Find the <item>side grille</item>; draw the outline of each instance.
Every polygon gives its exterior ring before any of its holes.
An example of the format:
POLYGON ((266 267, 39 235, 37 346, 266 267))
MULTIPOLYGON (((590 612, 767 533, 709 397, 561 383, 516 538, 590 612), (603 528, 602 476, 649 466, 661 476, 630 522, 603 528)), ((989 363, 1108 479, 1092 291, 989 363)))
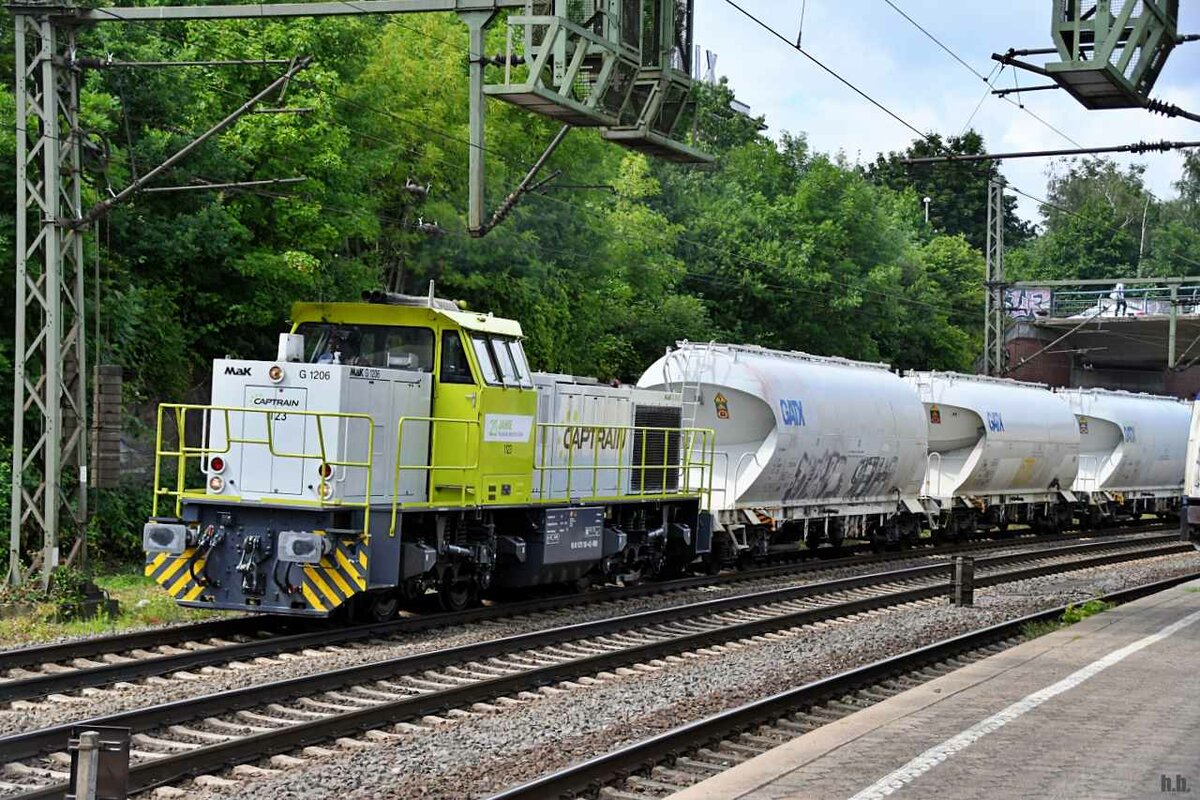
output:
MULTIPOLYGON (((679 485, 681 434, 674 431, 651 431, 635 430, 632 457, 631 492, 636 493, 652 493, 677 490, 679 485), (637 468, 643 464, 647 465, 645 471, 637 468), (664 474, 663 465, 669 465, 664 474)), ((670 428, 679 430, 682 420, 682 409, 675 407, 653 406, 637 406, 634 415, 635 428, 670 428)))

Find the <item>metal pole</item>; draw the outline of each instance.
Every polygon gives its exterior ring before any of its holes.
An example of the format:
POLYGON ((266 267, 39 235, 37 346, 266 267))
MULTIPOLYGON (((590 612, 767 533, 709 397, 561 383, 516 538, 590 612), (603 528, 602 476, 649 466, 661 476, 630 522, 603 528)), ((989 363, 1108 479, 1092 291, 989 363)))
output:
POLYGON ((469 38, 470 83, 469 90, 469 191, 468 229, 472 236, 481 236, 486 232, 483 228, 485 175, 485 135, 486 97, 484 91, 484 63, 486 31, 495 16, 495 11, 469 11, 459 15, 468 28, 469 38))
POLYGON ((61 355, 62 253, 60 233, 57 222, 61 217, 60 125, 58 113, 57 80, 54 57, 57 53, 57 27, 48 19, 40 20, 42 44, 39 54, 41 73, 41 111, 43 159, 43 203, 42 233, 44 237, 42 275, 45 293, 44 324, 45 371, 43 396, 45 400, 44 469, 42 567, 41 587, 48 588, 50 575, 57 561, 57 545, 61 483, 62 410, 61 406, 62 366, 61 355))
POLYGON ((973 557, 965 556, 959 556, 954 558, 954 585, 952 601, 953 605, 961 607, 973 606, 975 582, 973 557))
POLYGON ((26 28, 33 21, 22 15, 15 15, 14 19, 15 31, 15 73, 16 137, 15 288, 16 293, 14 359, 14 389, 9 554, 8 582, 15 586, 21 582, 20 565, 21 532, 23 525, 24 419, 26 368, 26 291, 28 279, 26 265, 28 196, 26 174, 28 147, 26 126, 28 122, 26 28))
POLYGON ((77 751, 78 755, 77 768, 75 778, 75 800, 96 800, 99 755, 100 751, 99 733, 95 731, 87 731, 80 734, 77 751))
MULTIPOLYGON (((88 416, 84 253, 83 240, 86 230, 57 226, 64 237, 63 268, 64 291, 63 326, 65 334, 63 356, 64 367, 70 365, 70 373, 64 377, 63 394, 59 402, 70 414, 70 426, 64 429, 63 456, 68 459, 78 483, 75 498, 73 519, 75 536, 79 549, 81 571, 89 577, 86 530, 88 515, 88 416)), ((79 72, 68 65, 58 70, 63 85, 59 96, 66 100, 65 116, 71 130, 62 145, 63 150, 60 165, 66 165, 63 201, 69 206, 64 217, 75 220, 82 212, 82 173, 79 83, 79 72)), ((76 45, 74 29, 69 29, 67 52, 74 52, 76 45)), ((64 497, 59 508, 71 508, 68 498, 64 497)))
POLYGON ((1003 262, 1004 248, 1004 232, 1003 181, 988 181, 985 297, 984 375, 1001 375, 1004 371, 1004 294, 1005 290, 1003 262))
POLYGON ((1143 274, 1143 262, 1146 240, 1146 228, 1148 217, 1148 212, 1151 200, 1151 195, 1147 193, 1142 222, 1137 266, 1136 277, 1141 278, 1143 274))
POLYGON ((1169 329, 1168 358, 1168 369, 1174 369, 1177 359, 1177 325, 1178 307, 1177 303, 1178 297, 1178 284, 1172 284, 1170 288, 1170 306, 1169 329))

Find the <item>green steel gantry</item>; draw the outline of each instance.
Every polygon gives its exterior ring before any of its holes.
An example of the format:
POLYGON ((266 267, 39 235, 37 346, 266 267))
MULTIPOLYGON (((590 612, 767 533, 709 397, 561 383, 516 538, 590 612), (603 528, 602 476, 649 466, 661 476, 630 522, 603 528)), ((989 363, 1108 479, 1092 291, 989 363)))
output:
POLYGON ((1060 61, 1046 65, 1046 70, 1055 81, 1089 109, 1137 108, 1145 104, 1168 56, 1178 41, 1177 22, 1180 0, 1054 0, 1053 37, 1060 61))

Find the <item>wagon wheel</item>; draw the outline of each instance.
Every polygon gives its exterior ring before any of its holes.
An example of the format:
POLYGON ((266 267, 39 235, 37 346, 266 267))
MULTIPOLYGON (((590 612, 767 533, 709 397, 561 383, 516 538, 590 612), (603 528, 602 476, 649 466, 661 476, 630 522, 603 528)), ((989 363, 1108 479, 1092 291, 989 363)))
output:
POLYGON ((478 599, 478 592, 474 581, 469 578, 458 577, 451 574, 443 581, 438 590, 438 599, 440 607, 445 611, 451 612, 463 610, 475 604, 478 599))

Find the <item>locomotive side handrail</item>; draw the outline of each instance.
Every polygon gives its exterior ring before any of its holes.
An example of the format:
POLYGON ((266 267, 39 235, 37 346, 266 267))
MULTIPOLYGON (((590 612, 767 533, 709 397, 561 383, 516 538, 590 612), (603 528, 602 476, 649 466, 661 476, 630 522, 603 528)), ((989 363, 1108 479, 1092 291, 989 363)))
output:
POLYGON ((477 487, 468 487, 467 477, 473 472, 478 473, 480 466, 479 460, 480 422, 476 419, 470 419, 424 416, 406 416, 398 418, 397 429, 389 537, 396 536, 399 508, 428 508, 444 504, 433 500, 434 485, 432 479, 428 483, 428 493, 426 501, 399 501, 401 471, 420 471, 429 473, 431 477, 434 471, 460 472, 462 476, 459 486, 461 506, 466 506, 468 489, 478 497, 477 487), (461 425, 463 429, 463 454, 471 452, 471 441, 475 442, 475 459, 473 464, 457 465, 448 465, 437 463, 409 464, 402 463, 402 450, 405 424, 425 423, 429 437, 428 453, 437 453, 438 430, 444 425, 461 425), (472 428, 478 432, 471 436, 472 428))
MULTIPOLYGON (((175 516, 181 516, 183 500, 217 497, 226 502, 240 503, 245 501, 240 495, 209 495, 207 489, 189 489, 187 484, 189 460, 197 460, 203 471, 213 456, 230 454, 234 445, 265 447, 271 458, 317 460, 331 468, 360 469, 365 471, 366 486, 362 503, 334 497, 323 499, 324 489, 331 482, 319 473, 318 499, 263 497, 260 502, 281 503, 318 507, 339 506, 369 509, 374 433, 373 419, 368 415, 357 413, 302 411, 289 409, 285 415, 314 419, 318 446, 317 452, 292 452, 277 448, 273 423, 280 421, 278 410, 195 404, 160 404, 158 410, 155 449, 154 491, 152 497, 152 515, 159 516, 160 497, 174 497, 175 516), (325 420, 361 420, 367 425, 366 459, 330 458, 324 427, 325 420), (235 434, 232 423, 234 415, 242 415, 243 427, 246 415, 263 415, 265 422, 265 439, 235 434), (190 412, 202 414, 202 445, 190 446, 187 440, 187 420, 190 412), (213 417, 224 420, 224 446, 210 446, 213 417), (173 487, 163 485, 163 461, 173 458, 176 469, 173 487), (164 445, 168 419, 175 424, 176 447, 170 450, 164 445)), ((364 533, 369 534, 369 512, 364 523, 364 533)))
POLYGON ((694 494, 711 502, 715 455, 715 432, 711 429, 655 427, 603 424, 585 425, 574 423, 538 423, 536 427, 540 441, 533 467, 538 474, 537 500, 541 502, 571 501, 578 502, 601 502, 625 499, 665 499, 694 494), (555 431, 568 431, 584 427, 616 433, 615 464, 600 464, 602 445, 600 437, 593 437, 591 464, 575 464, 575 457, 578 447, 567 447, 567 463, 554 463, 547 458, 547 449, 555 431), (665 446, 673 435, 679 439, 678 461, 671 463, 668 446, 663 447, 663 463, 649 463, 647 450, 651 434, 661 434, 665 446), (574 476, 579 473, 590 474, 590 494, 573 497, 574 476), (612 496, 603 494, 600 487, 601 474, 616 471, 616 480, 612 496), (547 488, 547 473, 565 472, 567 480, 565 489, 560 496, 555 490, 552 475, 547 488), (635 474, 640 477, 639 490, 622 493, 622 477, 627 471, 631 480, 635 474), (642 434, 640 453, 628 452, 630 462, 626 463, 626 444, 633 434, 642 434), (647 490, 647 476, 658 472, 661 479, 660 490, 647 490), (669 489, 668 477, 674 472, 681 478, 675 489, 669 489))

